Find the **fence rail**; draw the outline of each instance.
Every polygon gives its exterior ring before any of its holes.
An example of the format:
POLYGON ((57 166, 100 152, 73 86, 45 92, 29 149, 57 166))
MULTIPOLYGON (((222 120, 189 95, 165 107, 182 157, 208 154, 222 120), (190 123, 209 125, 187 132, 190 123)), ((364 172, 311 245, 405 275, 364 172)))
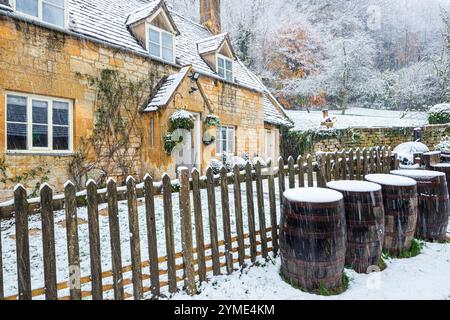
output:
POLYGON ((186 168, 179 171, 179 180, 171 181, 168 175, 164 175, 161 182, 155 183, 148 174, 139 185, 131 176, 124 187, 118 187, 115 181, 110 178, 105 189, 99 189, 94 181, 89 181, 85 191, 77 193, 73 184, 69 182, 65 185, 64 194, 54 196, 52 188, 46 185, 41 188, 39 198, 27 199, 27 191, 20 185, 15 188, 13 200, 0 205, 4 217, 14 216, 16 253, 17 293, 4 298, 4 277, 2 264, 11 263, 3 260, 2 248, 0 240, 0 299, 17 300, 41 299, 54 300, 104 299, 108 291, 114 299, 140 299, 147 297, 157 298, 164 294, 177 293, 181 287, 189 294, 196 294, 196 283, 206 281, 210 275, 229 274, 247 264, 255 262, 258 257, 266 258, 271 253, 276 256, 278 252, 278 224, 280 196, 286 188, 324 186, 331 180, 363 179, 366 173, 388 173, 395 164, 390 148, 376 147, 304 156, 297 159, 279 159, 277 168, 270 160, 264 168, 260 162, 253 166, 249 162, 244 169, 235 165, 229 173, 224 167, 216 176, 210 167, 203 178, 195 168, 191 173, 186 168), (31 275, 32 267, 30 251, 28 219, 31 214, 40 215, 42 229, 43 267, 44 288, 32 288, 31 275), (68 280, 57 283, 54 211, 65 209, 68 280), (90 273, 82 276, 80 267, 81 259, 77 212, 80 207, 87 207, 90 273), (111 270, 102 271, 102 262, 99 217, 99 204, 107 204, 111 270), (127 201, 129 234, 120 233, 119 201, 127 201), (121 237, 128 237, 131 264, 123 266, 121 237), (161 196, 164 210, 163 225, 156 223, 155 210, 155 199, 161 196), (180 226, 179 231, 174 228, 173 194, 178 194, 180 226), (143 199, 146 220, 144 224, 138 222, 139 199, 143 199), (147 241, 148 260, 142 261, 142 241, 147 241), (158 243, 156 234, 164 227, 165 244, 158 243), (181 239, 182 251, 176 252, 175 239, 181 239), (210 234, 205 233, 204 218, 206 214, 210 234), (158 250, 162 244, 165 248, 166 255, 159 256, 158 250), (147 239, 141 239, 141 227, 146 229, 147 239), (216 205, 217 199, 221 204, 219 213, 216 205), (206 199, 202 198, 202 190, 206 190, 206 199), (230 190, 234 206, 230 207, 230 190), (132 286, 132 294, 124 290, 132 286), (218 222, 218 213, 223 218, 218 222))

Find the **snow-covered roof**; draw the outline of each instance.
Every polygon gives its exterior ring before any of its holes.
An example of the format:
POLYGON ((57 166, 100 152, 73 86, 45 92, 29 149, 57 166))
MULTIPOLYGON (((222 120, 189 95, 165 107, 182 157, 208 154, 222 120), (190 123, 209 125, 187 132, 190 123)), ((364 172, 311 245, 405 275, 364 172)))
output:
POLYGON ((220 48, 226 39, 228 35, 228 33, 224 33, 217 35, 203 39, 198 42, 197 41, 198 50, 199 54, 203 54, 213 52, 217 52, 220 48))
POLYGON ((127 19, 126 24, 126 25, 130 25, 146 18, 150 16, 154 13, 156 12, 156 11, 162 3, 161 0, 155 0, 142 7, 135 10, 130 13, 127 19))
POLYGON ((178 88, 187 74, 190 68, 190 66, 181 69, 180 73, 173 74, 167 77, 163 82, 161 86, 151 100, 144 112, 152 112, 156 111, 161 107, 163 107, 167 105, 175 92, 178 88))
MULTIPOLYGON (((102 43, 102 44, 124 49, 151 58, 149 53, 130 32, 127 25, 137 21, 157 9, 162 0, 68 0, 69 20, 67 32, 102 43)), ((216 71, 211 68, 203 59, 197 48, 197 43, 214 38, 212 33, 204 26, 174 11, 171 7, 167 6, 168 11, 179 32, 176 38, 175 54, 176 58, 176 65, 180 67, 190 65, 198 72, 203 75, 227 81, 219 77, 216 71)), ((270 94, 254 74, 247 69, 237 58, 234 68, 234 84, 245 88, 263 93, 270 94)), ((6 14, 18 19, 30 20, 21 15, 9 12, 10 8, 0 6, 0 13, 6 14)), ((284 113, 279 116, 284 117, 284 113)))
POLYGON ((292 123, 284 116, 282 114, 277 108, 267 94, 265 94, 263 98, 264 112, 264 119, 266 123, 272 124, 278 126, 283 125, 288 126, 292 126, 292 123))

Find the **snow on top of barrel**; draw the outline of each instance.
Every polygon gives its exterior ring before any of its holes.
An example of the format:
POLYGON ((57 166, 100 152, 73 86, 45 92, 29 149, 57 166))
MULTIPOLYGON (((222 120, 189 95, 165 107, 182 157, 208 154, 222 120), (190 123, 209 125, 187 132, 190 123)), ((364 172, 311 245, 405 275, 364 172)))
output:
POLYGON ((299 188, 295 189, 286 190, 283 195, 288 201, 293 202, 319 203, 329 203, 339 201, 343 199, 343 195, 339 192, 330 189, 318 188, 299 188))
POLYGON ((416 181, 410 178, 405 177, 397 175, 385 174, 371 174, 365 176, 365 179, 370 182, 388 186, 396 186, 403 187, 414 186, 418 183, 416 181))
POLYGON ((430 151, 432 152, 427 152, 422 155, 430 156, 437 155, 441 154, 441 151, 430 151))
POLYGON ((432 167, 439 168, 450 168, 450 163, 440 163, 436 164, 433 164, 432 167))
POLYGON ((327 183, 327 187, 335 190, 349 192, 376 192, 381 190, 381 185, 370 182, 362 181, 358 181, 342 180, 340 181, 334 181, 327 183))
POLYGON ((441 172, 436 171, 422 170, 395 170, 390 172, 392 173, 390 174, 396 175, 417 179, 436 178, 436 177, 445 176, 445 174, 441 172))

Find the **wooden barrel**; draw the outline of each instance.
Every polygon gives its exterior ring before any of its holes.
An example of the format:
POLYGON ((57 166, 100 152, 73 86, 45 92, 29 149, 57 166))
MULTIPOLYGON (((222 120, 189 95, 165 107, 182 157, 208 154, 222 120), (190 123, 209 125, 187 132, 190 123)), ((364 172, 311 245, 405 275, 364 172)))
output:
POLYGON ((357 273, 367 273, 374 266, 379 266, 381 256, 383 248, 385 225, 385 219, 382 193, 382 189, 380 185, 368 182, 360 181, 335 181, 327 183, 327 187, 342 193, 344 197, 344 203, 346 216, 347 236, 346 265, 352 267, 357 273))
POLYGON ((386 252, 394 256, 399 256, 402 252, 410 250, 416 229, 418 211, 417 184, 413 179, 393 175, 383 174, 372 174, 365 177, 366 181, 376 183, 382 186, 382 190, 385 218, 385 234, 383 247, 386 252))
POLYGON ((346 241, 346 229, 343 194, 329 189, 315 188, 288 189, 284 194, 282 200, 283 210, 281 219, 280 232, 281 274, 284 278, 292 284, 300 287, 309 292, 316 292, 321 288, 336 291, 342 290, 343 274, 345 263, 346 241))
POLYGON ((425 167, 426 170, 431 170, 432 166, 441 162, 441 152, 439 151, 434 151, 432 152, 428 152, 423 154, 422 157, 425 167))
POLYGON ((449 193, 445 174, 441 172, 424 170, 397 170, 390 173, 414 179, 417 183, 418 199, 418 215, 416 233, 416 237, 420 239, 432 241, 440 241, 446 239, 450 209, 449 193))
POLYGON ((436 171, 444 173, 446 176, 447 185, 450 195, 450 163, 439 163, 431 166, 433 171, 436 171))
POLYGON ((448 150, 442 153, 441 154, 441 162, 445 163, 449 163, 450 161, 450 154, 448 150))

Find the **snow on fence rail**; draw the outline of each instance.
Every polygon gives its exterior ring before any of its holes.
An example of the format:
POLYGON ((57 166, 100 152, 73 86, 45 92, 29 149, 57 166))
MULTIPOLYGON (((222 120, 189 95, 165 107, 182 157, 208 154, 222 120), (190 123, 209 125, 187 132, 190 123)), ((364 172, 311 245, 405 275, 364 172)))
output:
POLYGON ((249 261, 254 263, 258 256, 267 257, 269 253, 278 254, 278 224, 279 198, 286 188, 323 186, 330 180, 362 180, 365 174, 387 172, 396 165, 390 149, 377 147, 329 153, 320 153, 315 156, 298 157, 297 161, 290 157, 286 165, 281 157, 277 168, 269 161, 266 169, 259 162, 254 167, 248 162, 243 172, 236 165, 230 173, 223 167, 219 175, 214 175, 212 169, 208 169, 205 178, 195 169, 190 173, 187 169, 180 169, 179 180, 171 181, 168 175, 164 175, 161 183, 155 183, 148 174, 142 183, 137 185, 133 178, 129 178, 125 187, 118 187, 113 179, 108 180, 107 189, 98 189, 94 181, 89 181, 85 191, 77 193, 72 183, 66 183, 64 195, 55 197, 50 186, 44 185, 41 189, 39 198, 28 200, 26 190, 19 184, 15 189, 13 203, 4 205, 14 216, 17 280, 17 293, 5 298, 1 242, 0 247, 0 300, 63 299, 77 300, 86 298, 101 299, 109 297, 120 300, 132 298, 137 299, 160 297, 165 291, 169 294, 177 292, 180 286, 190 294, 196 294, 196 281, 205 282, 210 275, 229 274, 249 261), (32 288, 31 269, 37 265, 31 262, 29 239, 29 216, 33 213, 40 214, 42 228, 43 270, 39 270, 44 276, 44 287, 32 288), (55 249, 55 229, 54 212, 59 209, 65 209, 68 279, 58 284, 55 249), (82 275, 80 270, 80 247, 77 212, 81 206, 87 206, 89 245, 90 275, 82 275), (108 257, 111 263, 111 270, 103 271, 99 225, 99 204, 107 204, 108 222, 108 231, 111 253, 108 257), (122 200, 127 203, 129 235, 121 234, 118 203, 122 200), (130 265, 122 266, 121 237, 129 236, 130 265), (162 196, 163 210, 163 226, 156 223, 155 214, 155 198, 162 196), (180 233, 174 227, 174 206, 172 202, 174 194, 179 195, 180 233), (206 201, 210 243, 205 244, 204 211, 205 204, 201 190, 206 190, 206 201), (138 201, 142 197, 145 214, 145 223, 138 223, 138 201), (164 226, 165 243, 158 242, 157 231, 164 226), (143 261, 141 246, 145 241, 148 252, 148 260, 143 261), (218 224, 216 204, 220 200, 222 222, 218 224), (176 252, 174 242, 181 238, 181 252, 176 252), (139 230, 145 226, 147 239, 141 239, 139 230), (235 228, 234 237, 231 230, 231 206, 235 228), (158 249, 165 246, 165 256, 158 256, 158 249), (125 287, 132 288, 132 294, 124 291, 125 287), (233 196, 233 205, 229 205, 231 192, 233 196), (219 229, 224 238, 219 239, 219 229), (268 203, 269 215, 265 210, 268 203), (268 202, 264 197, 268 192, 268 202))

